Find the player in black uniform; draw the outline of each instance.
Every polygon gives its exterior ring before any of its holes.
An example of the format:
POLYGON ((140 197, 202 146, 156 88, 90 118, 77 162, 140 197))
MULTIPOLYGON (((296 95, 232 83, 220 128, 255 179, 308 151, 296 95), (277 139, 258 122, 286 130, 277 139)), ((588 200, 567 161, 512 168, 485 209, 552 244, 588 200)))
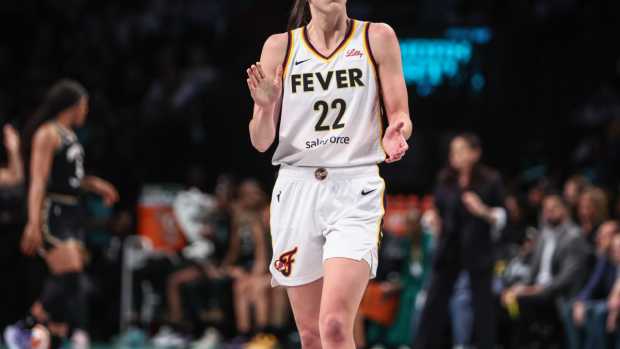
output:
MULTIPOLYGON (((85 259, 83 246, 82 211, 80 204, 80 194, 84 191, 90 191, 102 196, 107 205, 113 205, 118 199, 118 193, 112 184, 93 176, 85 176, 83 164, 84 152, 72 128, 83 125, 88 111, 88 94, 84 87, 75 81, 61 80, 50 89, 41 108, 27 129, 24 141, 26 164, 29 164, 28 221, 23 234, 21 248, 26 255, 38 254, 45 258, 50 270, 50 274, 44 285, 42 296, 31 308, 32 319, 47 325, 52 335, 61 338, 73 333, 74 347, 87 347, 88 341, 85 332, 85 294, 81 278, 85 259)), ((27 332, 14 328, 12 334, 7 331, 5 336, 10 348, 21 348, 22 337, 27 337, 27 332)))

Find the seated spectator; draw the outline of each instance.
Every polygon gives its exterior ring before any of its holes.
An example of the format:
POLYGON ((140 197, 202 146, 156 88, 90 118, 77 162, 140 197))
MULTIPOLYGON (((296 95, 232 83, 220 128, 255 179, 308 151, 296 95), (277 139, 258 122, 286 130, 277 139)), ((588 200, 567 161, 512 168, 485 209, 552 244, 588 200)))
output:
POLYGON ((214 198, 195 189, 178 193, 174 203, 175 217, 189 244, 182 251, 184 257, 189 261, 187 265, 173 272, 168 278, 166 284, 166 289, 168 305, 168 320, 173 327, 184 328, 188 331, 191 327, 183 313, 183 309, 180 289, 182 284, 195 280, 205 275, 211 278, 217 278, 220 274, 217 268, 217 261, 211 260, 215 244, 210 240, 214 240, 216 227, 213 215, 216 209, 214 198))
POLYGON ((500 261, 505 261, 513 257, 519 248, 526 239, 526 232, 528 228, 525 215, 525 204, 519 200, 518 196, 514 194, 510 194, 506 196, 504 207, 505 205, 507 216, 507 220, 506 225, 502 231, 496 243, 497 247, 496 249, 497 259, 500 261))
POLYGON ((421 225, 421 213, 416 210, 410 210, 405 217, 405 231, 403 236, 399 236, 386 232, 380 246, 380 261, 376 279, 371 282, 360 307, 360 311, 355 325, 356 343, 361 349, 368 344, 384 343, 390 347, 399 347, 411 344, 414 318, 416 316, 415 307, 416 298, 421 290, 430 271, 431 260, 430 253, 433 238, 428 230, 424 230, 421 225))
POLYGON ((166 325, 162 327, 158 333, 153 339, 154 344, 159 347, 165 347, 179 343, 184 346, 192 333, 193 328, 191 323, 184 313, 180 287, 183 283, 194 280, 205 274, 214 277, 218 272, 210 258, 214 250, 213 238, 215 229, 214 220, 217 209, 216 200, 210 195, 204 193, 195 187, 177 194, 173 204, 174 221, 184 236, 188 244, 178 253, 172 255, 170 268, 166 274, 160 275, 164 278, 163 285, 165 289, 165 296, 167 316, 164 320, 166 325))
POLYGON ((578 219, 583 235, 589 243, 593 246, 595 245, 595 234, 598 228, 608 217, 608 202, 606 194, 600 187, 590 186, 585 189, 580 196, 577 208, 578 219))
POLYGON ((580 197, 584 190, 589 186, 590 186, 590 182, 583 176, 579 175, 573 175, 565 182, 562 195, 564 199, 570 207, 572 217, 577 217, 577 209, 580 197))
POLYGON ((233 279, 233 291, 235 318, 238 336, 233 342, 245 342, 250 336, 252 332, 260 333, 265 331, 269 321, 269 312, 267 299, 263 285, 268 275, 269 253, 269 245, 267 241, 266 230, 261 217, 263 209, 266 203, 265 193, 257 182, 253 180, 245 180, 240 186, 238 199, 233 208, 232 228, 229 249, 224 264, 229 276, 233 279), (252 322, 252 313, 255 317, 252 322))
POLYGON ((599 228, 597 235, 597 262, 596 267, 584 289, 578 295, 574 303, 565 308, 564 318, 568 343, 573 349, 584 348, 588 349, 607 348, 605 328, 607 316, 607 299, 611 292, 617 276, 617 267, 620 263, 620 227, 616 221, 608 221, 599 228))
MULTIPOLYGON (((557 330, 558 320, 556 306, 564 300, 574 297, 584 284, 584 277, 588 273, 584 268, 590 252, 577 226, 570 219, 569 208, 559 195, 547 195, 543 201, 542 224, 541 230, 534 249, 531 268, 531 274, 526 283, 518 283, 502 293, 502 302, 515 321, 512 330, 512 344, 519 348, 525 346, 525 341, 531 340, 533 326, 543 323, 550 327, 552 331, 557 330)), ((554 338, 543 338, 555 342, 554 338)), ((557 336, 557 332, 552 333, 557 336)))
MULTIPOLYGON (((262 277, 255 277, 253 283, 253 288, 256 293, 255 297, 265 299, 269 309, 269 319, 267 325, 263 330, 264 333, 260 333, 252 339, 252 341, 246 344, 245 349, 270 349, 278 346, 278 342, 281 346, 287 347, 289 325, 291 325, 290 309, 285 287, 271 287, 271 274, 267 273, 262 277)), ((265 206, 262 211, 261 222, 268 241, 270 236, 269 230, 270 228, 270 211, 269 206, 265 206)), ((272 257, 272 253, 271 248, 268 248, 267 262, 271 261, 272 257)), ((272 245, 269 241, 268 245, 272 245)))
POLYGON ((226 176, 219 176, 214 197, 197 188, 204 188, 202 175, 198 172, 189 174, 196 178, 189 178, 189 190, 179 192, 173 203, 173 224, 184 236, 188 245, 180 251, 153 251, 146 255, 141 266, 134 271, 133 294, 134 301, 132 305, 131 328, 121 336, 121 341, 138 336, 144 337, 144 332, 139 328, 147 328, 152 324, 144 323, 139 315, 143 296, 142 286, 149 284, 154 294, 161 298, 160 306, 163 310, 156 313, 166 315, 155 319, 164 324, 153 338, 153 342, 156 346, 165 347, 172 345, 185 345, 192 335, 196 321, 186 309, 187 301, 183 295, 182 289, 186 284, 204 277, 211 278, 225 277, 224 273, 219 270, 220 262, 223 258, 220 250, 225 249, 228 243, 228 205, 231 195, 232 181, 226 176))

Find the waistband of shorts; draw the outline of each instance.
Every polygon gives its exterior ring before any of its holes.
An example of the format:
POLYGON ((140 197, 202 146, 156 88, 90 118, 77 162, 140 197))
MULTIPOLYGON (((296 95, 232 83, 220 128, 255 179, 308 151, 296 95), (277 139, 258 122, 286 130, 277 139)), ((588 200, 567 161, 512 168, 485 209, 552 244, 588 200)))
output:
POLYGON ((349 180, 355 178, 376 176, 380 177, 378 165, 368 165, 348 167, 301 167, 297 166, 281 165, 278 174, 279 177, 289 178, 303 180, 319 180, 317 177, 317 171, 326 171, 326 176, 321 180, 349 180))

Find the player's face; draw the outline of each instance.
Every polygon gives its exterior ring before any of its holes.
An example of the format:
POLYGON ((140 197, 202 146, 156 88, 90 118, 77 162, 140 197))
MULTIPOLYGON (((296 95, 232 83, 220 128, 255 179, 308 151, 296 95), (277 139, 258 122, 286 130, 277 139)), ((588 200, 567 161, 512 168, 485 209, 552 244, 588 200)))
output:
POLYGON ((455 169, 460 171, 472 168, 479 159, 480 155, 480 151, 476 149, 471 147, 466 140, 461 137, 457 137, 451 142, 450 149, 450 165, 455 169))
POLYGON ((74 124, 79 127, 83 125, 85 123, 89 108, 88 103, 88 98, 83 96, 75 107, 75 111, 74 124))

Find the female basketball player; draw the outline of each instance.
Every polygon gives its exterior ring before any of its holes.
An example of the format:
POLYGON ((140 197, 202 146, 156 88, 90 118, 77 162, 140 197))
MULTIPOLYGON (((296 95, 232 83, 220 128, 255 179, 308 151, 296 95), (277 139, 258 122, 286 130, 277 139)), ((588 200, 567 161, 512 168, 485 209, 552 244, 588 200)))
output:
POLYGON ((351 19, 347 16, 346 0, 296 0, 291 18, 291 30, 287 33, 273 35, 265 42, 260 61, 248 69, 248 87, 255 103, 253 117, 249 126, 252 144, 261 152, 266 151, 274 141, 277 129, 279 142, 273 160, 274 165, 280 165, 279 175, 273 191, 271 226, 274 254, 270 267, 272 284, 286 287, 304 348, 354 348, 353 321, 369 278, 374 276, 377 266, 377 246, 380 236, 380 225, 384 213, 383 202, 384 183, 379 174, 377 164, 383 161, 392 162, 400 160, 408 149, 406 141, 412 132, 406 87, 403 78, 401 56, 396 34, 388 25, 369 23, 351 19), (381 119, 383 106, 390 126, 383 137, 381 119))
MULTIPOLYGON (((37 252, 44 256, 52 272, 45 283, 43 293, 39 301, 30 310, 38 322, 47 322, 52 333, 62 337, 68 335, 70 330, 84 330, 85 320, 85 296, 81 279, 84 262, 82 240, 83 236, 80 201, 79 197, 82 190, 90 191, 102 196, 106 204, 113 205, 118 199, 118 193, 111 184, 97 177, 84 175, 83 163, 84 157, 83 149, 72 129, 84 124, 88 110, 88 93, 79 83, 69 80, 61 80, 50 89, 43 104, 26 133, 24 144, 26 157, 30 158, 28 202, 28 222, 22 238, 22 251, 29 256, 37 252)), ((84 332, 78 331, 82 337, 84 332)))

